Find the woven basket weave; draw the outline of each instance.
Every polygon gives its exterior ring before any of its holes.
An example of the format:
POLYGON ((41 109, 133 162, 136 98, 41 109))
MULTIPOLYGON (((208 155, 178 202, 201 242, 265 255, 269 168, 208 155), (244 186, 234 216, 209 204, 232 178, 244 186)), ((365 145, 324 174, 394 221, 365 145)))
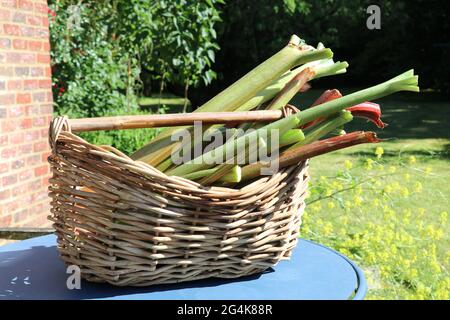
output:
POLYGON ((261 272, 282 260, 288 259, 297 242, 308 179, 307 162, 281 170, 276 175, 263 177, 239 189, 216 187, 206 187, 189 180, 173 176, 168 176, 143 162, 133 160, 111 146, 95 146, 71 133, 69 122, 65 116, 54 119, 50 127, 49 137, 52 153, 49 159, 53 176, 50 181, 51 213, 50 218, 56 231, 59 253, 66 264, 79 266, 84 279, 95 282, 105 282, 120 286, 140 286, 187 281, 211 277, 234 278, 261 272))

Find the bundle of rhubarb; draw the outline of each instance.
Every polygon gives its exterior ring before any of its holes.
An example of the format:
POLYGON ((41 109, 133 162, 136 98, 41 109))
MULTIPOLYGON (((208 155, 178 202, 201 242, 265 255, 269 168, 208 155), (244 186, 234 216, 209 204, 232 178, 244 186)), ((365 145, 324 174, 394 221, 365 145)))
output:
POLYGON ((380 120, 381 112, 379 105, 370 101, 401 91, 419 92, 418 79, 411 70, 378 85, 344 96, 336 89, 326 91, 309 107, 300 106, 296 107, 289 103, 295 95, 309 89, 309 82, 322 77, 336 75, 346 72, 347 62, 334 62, 332 51, 320 44, 315 48, 307 44, 294 34, 286 47, 245 75, 229 87, 198 108, 193 112, 207 112, 267 110, 282 110, 284 116, 270 123, 254 122, 234 124, 203 126, 201 130, 202 139, 195 139, 196 131, 194 127, 173 127, 164 131, 147 145, 135 152, 131 158, 146 162, 168 175, 178 176, 193 180, 205 185, 234 186, 273 172, 273 163, 279 168, 295 165, 309 158, 340 149, 363 143, 379 142, 374 132, 344 132, 344 125, 356 117, 366 118, 382 129, 385 124, 380 120), (173 138, 181 132, 189 132, 194 138, 180 141, 173 138), (212 137, 220 137, 219 142, 205 146, 205 141, 212 140, 212 137), (184 157, 185 161, 175 161, 174 154, 179 156, 194 155, 189 157, 184 157))

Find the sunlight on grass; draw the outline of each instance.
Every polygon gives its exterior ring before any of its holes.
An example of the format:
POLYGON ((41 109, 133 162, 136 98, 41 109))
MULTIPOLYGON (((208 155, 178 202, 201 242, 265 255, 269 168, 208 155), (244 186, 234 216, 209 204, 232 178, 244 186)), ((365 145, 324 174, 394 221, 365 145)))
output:
POLYGON ((450 140, 442 139, 426 139, 424 140, 399 140, 381 143, 376 147, 366 145, 319 157, 311 160, 311 173, 312 177, 309 201, 300 236, 328 245, 355 260, 364 270, 369 284, 368 299, 449 299, 450 285, 448 270, 450 254, 448 211, 450 207, 450 156, 448 148, 450 140))

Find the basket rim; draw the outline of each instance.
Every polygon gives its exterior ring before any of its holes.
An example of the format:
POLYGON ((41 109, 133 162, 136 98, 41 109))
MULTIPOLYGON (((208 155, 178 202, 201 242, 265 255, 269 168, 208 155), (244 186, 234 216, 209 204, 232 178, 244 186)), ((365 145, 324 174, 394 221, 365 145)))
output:
POLYGON ((55 155, 59 155, 58 146, 58 142, 74 142, 88 149, 90 154, 112 161, 118 162, 122 164, 131 172, 142 175, 148 178, 156 178, 166 183, 169 188, 171 184, 176 185, 176 189, 184 189, 189 192, 199 196, 229 199, 230 197, 236 199, 247 198, 251 195, 259 192, 255 189, 261 189, 261 185, 265 184, 270 185, 278 183, 287 178, 295 169, 302 170, 307 170, 309 166, 309 161, 305 160, 298 164, 279 169, 277 173, 251 180, 246 184, 237 189, 229 187, 209 186, 205 186, 197 182, 178 176, 169 176, 153 166, 142 161, 133 159, 121 151, 109 145, 96 145, 85 140, 71 131, 69 120, 67 116, 58 116, 51 121, 49 128, 49 143, 51 148, 52 154, 49 158, 55 155))

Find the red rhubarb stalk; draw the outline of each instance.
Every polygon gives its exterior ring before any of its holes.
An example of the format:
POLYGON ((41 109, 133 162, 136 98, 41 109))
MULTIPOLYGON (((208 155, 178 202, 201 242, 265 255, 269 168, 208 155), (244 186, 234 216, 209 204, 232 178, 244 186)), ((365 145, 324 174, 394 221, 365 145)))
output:
POLYGON ((380 128, 383 128, 387 125, 381 121, 381 110, 379 105, 375 103, 369 102, 365 102, 360 104, 359 104, 346 109, 351 112, 354 117, 359 117, 364 118, 370 121, 380 128))
MULTIPOLYGON (((304 160, 327 153, 356 145, 366 143, 376 143, 380 141, 374 132, 358 131, 314 142, 310 144, 287 150, 281 153, 277 160, 279 161, 279 168, 295 165, 304 160)), ((242 181, 250 180, 259 176, 262 168, 266 166, 270 168, 270 164, 259 162, 250 164, 242 168, 242 181)))

